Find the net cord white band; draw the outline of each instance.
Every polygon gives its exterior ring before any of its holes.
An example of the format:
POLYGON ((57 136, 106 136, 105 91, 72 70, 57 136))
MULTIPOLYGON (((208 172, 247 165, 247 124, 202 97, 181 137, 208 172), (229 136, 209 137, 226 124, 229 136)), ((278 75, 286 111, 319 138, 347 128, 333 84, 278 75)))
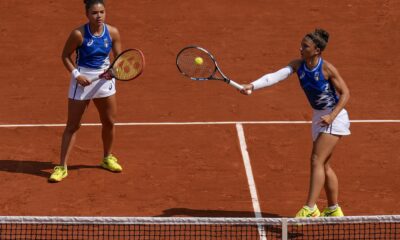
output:
POLYGON ((371 223, 400 223, 400 215, 377 215, 375 216, 355 216, 337 217, 303 218, 227 218, 217 217, 213 218, 199 217, 106 217, 56 216, 0 216, 0 224, 14 223, 17 224, 37 224, 41 223, 46 224, 169 224, 173 225, 178 224, 195 224, 204 225, 221 224, 244 225, 282 225, 286 220, 288 225, 307 224, 307 225, 326 224, 371 223))

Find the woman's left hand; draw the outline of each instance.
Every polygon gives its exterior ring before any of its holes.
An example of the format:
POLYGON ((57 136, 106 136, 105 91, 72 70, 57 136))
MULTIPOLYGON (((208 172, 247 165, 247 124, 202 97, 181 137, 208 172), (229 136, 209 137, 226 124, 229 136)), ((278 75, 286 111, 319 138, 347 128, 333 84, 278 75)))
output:
POLYGON ((330 115, 332 114, 327 114, 329 115, 325 115, 321 117, 320 125, 321 124, 323 126, 327 126, 331 124, 333 122, 334 118, 334 117, 330 115))
POLYGON ((102 77, 100 78, 107 80, 111 80, 113 77, 112 72, 111 74, 111 70, 107 70, 99 76, 102 77))

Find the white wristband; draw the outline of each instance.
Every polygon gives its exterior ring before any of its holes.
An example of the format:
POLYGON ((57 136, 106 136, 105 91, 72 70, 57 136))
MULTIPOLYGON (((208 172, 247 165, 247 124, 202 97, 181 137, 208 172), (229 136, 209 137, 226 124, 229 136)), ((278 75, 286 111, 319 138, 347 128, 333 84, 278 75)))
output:
POLYGON ((77 69, 73 69, 71 73, 72 75, 75 79, 79 76, 81 75, 79 71, 77 69))

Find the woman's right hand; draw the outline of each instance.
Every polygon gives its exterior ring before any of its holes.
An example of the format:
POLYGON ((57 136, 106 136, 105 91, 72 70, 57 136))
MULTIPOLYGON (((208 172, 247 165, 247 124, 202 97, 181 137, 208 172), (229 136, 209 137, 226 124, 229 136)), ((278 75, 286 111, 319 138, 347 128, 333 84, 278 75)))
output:
POLYGON ((82 75, 79 75, 76 79, 78 83, 82 86, 87 86, 91 84, 91 81, 86 77, 82 75))
POLYGON ((239 91, 243 94, 246 95, 251 95, 253 91, 253 87, 254 88, 252 84, 243 84, 242 87, 243 85, 243 89, 239 91))

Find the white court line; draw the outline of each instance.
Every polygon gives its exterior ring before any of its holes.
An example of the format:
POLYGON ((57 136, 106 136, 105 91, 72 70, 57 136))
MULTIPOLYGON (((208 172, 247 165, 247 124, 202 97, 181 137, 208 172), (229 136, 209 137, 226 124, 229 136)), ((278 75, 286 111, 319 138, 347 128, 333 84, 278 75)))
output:
MULTIPOLYGON (((236 126, 237 131, 240 144, 241 151, 244 164, 247 178, 250 192, 252 201, 253 208, 255 215, 256 218, 262 218, 261 210, 259 202, 255 183, 252 171, 249 155, 247 150, 247 146, 244 133, 243 127, 241 123, 237 123, 236 126)), ((258 225, 258 230, 260 235, 260 239, 265 240, 267 239, 266 236, 264 228, 262 225, 258 225)))
MULTIPOLYGON (((169 125, 220 125, 253 124, 266 124, 264 125, 273 124, 310 124, 312 121, 216 121, 214 122, 136 122, 116 123, 115 126, 151 126, 156 125, 154 126, 169 125)), ((9 128, 30 127, 65 127, 67 124, 0 124, 0 128, 9 128)), ((350 120, 351 123, 400 123, 400 120, 350 120)), ((101 126, 101 123, 83 123, 82 126, 101 126)))

